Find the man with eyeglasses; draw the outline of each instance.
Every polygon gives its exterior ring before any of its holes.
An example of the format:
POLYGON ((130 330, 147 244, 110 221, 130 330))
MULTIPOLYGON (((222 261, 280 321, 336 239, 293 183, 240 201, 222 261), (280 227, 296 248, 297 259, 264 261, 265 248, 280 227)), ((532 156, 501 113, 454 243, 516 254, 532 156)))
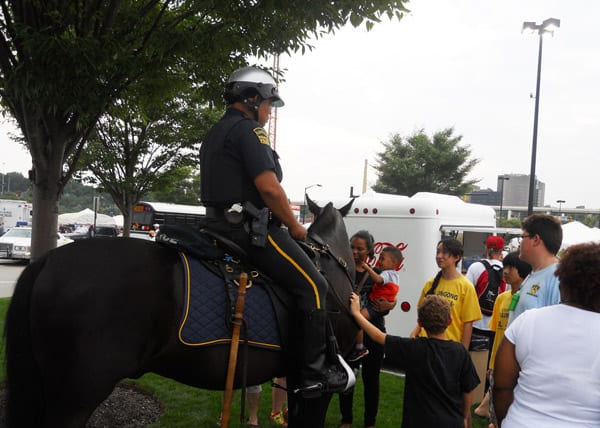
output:
POLYGON ((556 269, 558 260, 556 256, 562 244, 563 233, 560 221, 553 216, 544 214, 534 214, 523 220, 521 227, 522 231, 520 249, 520 258, 532 266, 532 271, 523 282, 517 297, 513 297, 516 305, 512 304, 509 319, 509 323, 522 313, 529 309, 553 305, 560 303, 559 281, 554 273, 556 269))

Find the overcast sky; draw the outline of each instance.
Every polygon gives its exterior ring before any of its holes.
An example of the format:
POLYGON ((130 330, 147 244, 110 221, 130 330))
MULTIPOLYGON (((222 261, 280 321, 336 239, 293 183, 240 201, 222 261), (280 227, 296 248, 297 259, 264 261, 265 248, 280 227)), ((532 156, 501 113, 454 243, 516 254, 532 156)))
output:
MULTIPOLYGON (((600 209, 600 192, 595 186, 600 180, 600 168, 597 144, 600 132, 600 2, 593 0, 551 1, 547 0, 413 0, 407 6, 412 10, 400 21, 385 21, 370 31, 349 27, 313 42, 314 49, 308 53, 280 57, 280 68, 287 70, 279 91, 287 105, 279 110, 276 147, 284 168, 284 185, 291 200, 301 200, 305 187, 318 183, 324 187, 308 190, 315 197, 343 198, 349 194, 350 186, 361 193, 365 158, 372 166, 383 142, 394 132, 406 136, 423 127, 429 135, 450 126, 471 147, 473 156, 481 160, 470 177, 481 180, 480 186, 495 189, 497 175, 506 173, 529 174, 534 112, 534 100, 539 39, 537 35, 521 33, 522 21, 540 22, 551 17, 561 19, 561 28, 544 40, 538 133, 537 177, 547 185, 545 203, 556 206, 556 199, 566 200, 562 207, 586 206, 600 209)), ((31 164, 29 155, 0 133, 0 171, 27 171, 31 164)), ((368 167, 367 183, 372 186, 376 180, 376 168, 368 167)))

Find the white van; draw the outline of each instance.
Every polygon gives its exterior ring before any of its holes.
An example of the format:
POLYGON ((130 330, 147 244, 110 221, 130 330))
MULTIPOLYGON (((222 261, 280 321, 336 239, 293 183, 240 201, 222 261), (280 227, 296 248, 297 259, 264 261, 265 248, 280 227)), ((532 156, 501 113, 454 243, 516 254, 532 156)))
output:
POLYGON ((12 200, 0 199, 0 215, 4 224, 4 229, 5 233, 9 229, 17 226, 31 224, 32 218, 32 204, 22 200, 12 200))
MULTIPOLYGON (((397 299, 398 305, 386 318, 386 329, 391 334, 405 336, 415 327, 417 318, 417 304, 424 283, 435 275, 439 269, 435 260, 436 246, 440 239, 447 236, 455 237, 464 243, 465 257, 460 267, 464 272, 469 264, 483 257, 485 250, 485 239, 492 234, 508 237, 520 234, 520 229, 496 228, 496 215, 492 207, 468 203, 455 196, 422 192, 418 193, 411 197, 368 192, 355 199, 350 212, 345 218, 349 236, 361 229, 369 231, 375 238, 375 260, 370 261, 374 266, 383 247, 392 246, 400 248, 404 256, 404 260, 400 270, 400 287, 397 299)), ((341 207, 347 203, 348 199, 334 201, 335 207, 341 207)))

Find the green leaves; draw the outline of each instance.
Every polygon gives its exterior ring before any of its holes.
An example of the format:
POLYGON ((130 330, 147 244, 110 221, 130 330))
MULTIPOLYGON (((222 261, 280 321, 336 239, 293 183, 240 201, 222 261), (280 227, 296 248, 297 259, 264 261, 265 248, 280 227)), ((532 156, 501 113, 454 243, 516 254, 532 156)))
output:
MULTIPOLYGON (((265 58, 277 53, 303 51, 312 47, 307 43, 310 38, 339 28, 349 21, 355 26, 365 22, 369 29, 384 16, 400 18, 406 0, 259 0, 243 1, 221 0, 122 0, 116 1, 54 0, 19 2, 0 1, 0 101, 20 125, 35 168, 34 193, 39 199, 33 202, 40 205, 51 199, 57 203, 64 186, 80 166, 80 158, 89 150, 87 158, 105 169, 123 167, 124 158, 94 141, 86 150, 87 140, 97 121, 109 111, 124 123, 130 118, 122 111, 117 113, 119 99, 131 112, 130 129, 143 129, 153 123, 179 131, 177 143, 188 144, 194 132, 188 128, 190 113, 183 123, 167 119, 156 106, 180 102, 202 106, 222 106, 223 82, 233 70, 243 65, 251 55, 265 58)), ((156 160, 162 159, 163 150, 141 145, 130 150, 146 151, 156 160)), ((47 223, 36 225, 41 236, 52 236, 46 228, 55 226, 47 223)), ((168 135, 156 135, 154 141, 172 141, 168 135)), ((130 185, 135 174, 128 173, 123 180, 130 185)), ((111 191, 110 183, 106 180, 102 185, 111 191)), ((113 131, 119 128, 114 122, 113 131)))
POLYGON ((460 146, 461 136, 453 136, 453 129, 449 128, 442 131, 435 133, 431 139, 422 129, 405 138, 397 134, 392 135, 389 141, 384 142, 384 151, 378 154, 378 166, 379 178, 373 189, 379 192, 405 195, 410 196, 421 191, 442 193, 460 196, 471 191, 477 180, 465 180, 470 171, 478 163, 478 159, 470 159, 471 152, 468 146, 460 146))

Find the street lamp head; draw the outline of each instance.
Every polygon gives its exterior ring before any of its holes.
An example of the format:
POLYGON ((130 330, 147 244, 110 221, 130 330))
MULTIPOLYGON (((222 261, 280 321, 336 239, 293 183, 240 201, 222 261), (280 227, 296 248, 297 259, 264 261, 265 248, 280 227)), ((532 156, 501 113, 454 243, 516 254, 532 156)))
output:
POLYGON ((523 22, 522 31, 523 32, 534 33, 538 31, 540 27, 534 22, 526 21, 528 22, 523 22))
POLYGON ((305 187, 305 189, 304 187, 305 194, 307 190, 313 187, 322 187, 322 185, 317 183, 310 185, 305 187))
POLYGON ((307 193, 307 190, 313 187, 322 187, 322 185, 317 183, 316 183, 305 187, 304 189, 304 193, 305 197, 307 193))
POLYGON ((560 28, 560 20, 555 18, 550 18, 545 20, 544 20, 541 26, 543 31, 553 33, 556 29, 560 28))
POLYGON ((547 33, 553 34, 556 29, 560 28, 560 20, 555 18, 549 18, 545 20, 540 24, 535 24, 537 23, 529 21, 523 22, 522 32, 533 33, 537 33, 540 35, 547 33))

